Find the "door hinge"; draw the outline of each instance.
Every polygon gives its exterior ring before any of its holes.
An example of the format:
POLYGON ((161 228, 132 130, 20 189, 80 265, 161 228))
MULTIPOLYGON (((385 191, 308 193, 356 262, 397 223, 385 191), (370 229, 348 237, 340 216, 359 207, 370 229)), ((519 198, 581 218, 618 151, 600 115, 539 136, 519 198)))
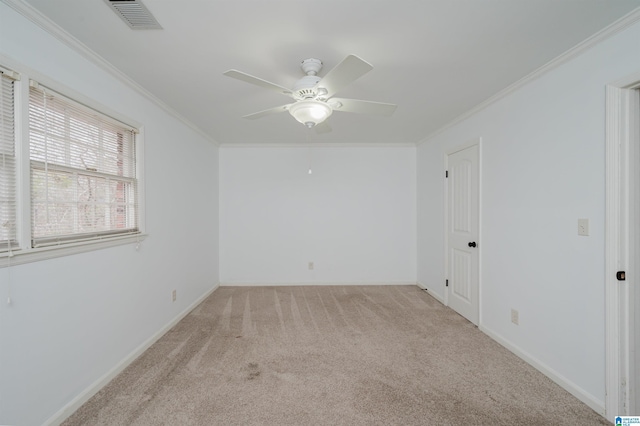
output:
POLYGON ((618 271, 616 274, 616 276, 617 280, 621 281, 625 281, 626 277, 625 271, 618 271))
POLYGON ((445 171, 445 178, 448 178, 448 171, 449 170, 445 171))
POLYGON ((448 279, 446 279, 445 284, 446 288, 447 287, 449 286, 448 279))

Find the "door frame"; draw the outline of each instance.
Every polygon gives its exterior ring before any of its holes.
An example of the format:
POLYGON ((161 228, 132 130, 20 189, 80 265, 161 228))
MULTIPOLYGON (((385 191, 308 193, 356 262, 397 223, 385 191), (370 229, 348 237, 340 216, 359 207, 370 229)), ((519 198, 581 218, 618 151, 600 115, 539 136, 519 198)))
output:
MULTIPOLYGON (((445 176, 445 172, 448 171, 448 160, 449 156, 457 152, 474 146, 478 146, 478 239, 479 243, 477 248, 478 252, 478 322, 477 326, 480 327, 482 323, 482 259, 483 236, 482 229, 482 176, 483 172, 482 163, 482 137, 476 137, 469 140, 465 143, 451 148, 444 151, 443 156, 443 192, 444 196, 443 211, 444 235, 444 274, 445 280, 449 280, 449 250, 448 231, 449 221, 448 217, 449 209, 448 180, 445 176)), ((450 288, 444 287, 444 305, 449 307, 449 296, 450 288)))
POLYGON ((632 101, 633 92, 640 87, 640 71, 606 86, 606 200, 605 229, 605 412, 607 418, 612 419, 619 415, 630 415, 630 398, 629 385, 631 378, 630 366, 632 351, 630 345, 630 322, 633 318, 630 311, 630 284, 639 266, 630 255, 631 245, 634 241, 630 231, 630 214, 632 210, 630 192, 633 187, 634 174, 638 172, 629 158, 634 152, 632 145, 632 131, 637 119, 632 117, 632 112, 638 113, 638 105, 632 101), (618 281, 616 275, 617 271, 631 272, 625 281, 618 281))

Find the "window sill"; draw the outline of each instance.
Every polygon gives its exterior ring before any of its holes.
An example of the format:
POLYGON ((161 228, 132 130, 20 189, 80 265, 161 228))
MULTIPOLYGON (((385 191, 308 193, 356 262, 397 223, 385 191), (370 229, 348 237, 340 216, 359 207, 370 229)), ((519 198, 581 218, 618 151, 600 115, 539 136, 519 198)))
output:
POLYGON ((137 234, 124 236, 107 238, 95 241, 71 243, 62 245, 28 249, 17 249, 13 251, 11 257, 5 252, 0 254, 0 268, 45 260, 81 253, 129 244, 136 244, 141 242, 149 235, 145 234, 137 234))

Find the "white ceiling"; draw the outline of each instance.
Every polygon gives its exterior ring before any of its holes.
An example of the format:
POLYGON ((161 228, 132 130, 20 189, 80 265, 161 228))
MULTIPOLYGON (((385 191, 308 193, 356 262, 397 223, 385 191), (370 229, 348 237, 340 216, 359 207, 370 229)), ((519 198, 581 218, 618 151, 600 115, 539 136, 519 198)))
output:
POLYGON ((151 93, 185 117, 218 143, 303 143, 307 142, 370 143, 416 143, 488 98, 517 81, 639 6, 640 0, 188 0, 142 0, 164 29, 131 31, 102 0, 25 0, 151 93), (399 104, 392 118, 335 112, 327 121, 334 131, 320 135, 310 132, 286 112, 250 121, 240 116, 288 103, 291 99, 277 93, 223 76, 224 71, 234 68, 289 88, 303 75, 299 68, 300 61, 312 56, 325 62, 320 77, 349 54, 357 55, 374 65, 374 69, 337 95, 344 97, 399 104))

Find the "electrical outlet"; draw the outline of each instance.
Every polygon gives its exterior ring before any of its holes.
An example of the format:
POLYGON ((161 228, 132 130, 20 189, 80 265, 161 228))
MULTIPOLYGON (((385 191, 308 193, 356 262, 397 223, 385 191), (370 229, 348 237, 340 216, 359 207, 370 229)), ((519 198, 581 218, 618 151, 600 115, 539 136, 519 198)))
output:
POLYGON ((177 291, 174 289, 172 292, 172 301, 175 302, 177 298, 177 291))
POLYGON ((309 270, 313 270, 314 268, 314 262, 309 262, 308 264, 308 268, 309 270))
POLYGON ((517 310, 513 309, 511 309, 511 322, 516 325, 519 325, 519 313, 517 310))
POLYGON ((582 219, 578 219, 578 235, 583 236, 588 236, 589 234, 589 219, 583 218, 582 219))

